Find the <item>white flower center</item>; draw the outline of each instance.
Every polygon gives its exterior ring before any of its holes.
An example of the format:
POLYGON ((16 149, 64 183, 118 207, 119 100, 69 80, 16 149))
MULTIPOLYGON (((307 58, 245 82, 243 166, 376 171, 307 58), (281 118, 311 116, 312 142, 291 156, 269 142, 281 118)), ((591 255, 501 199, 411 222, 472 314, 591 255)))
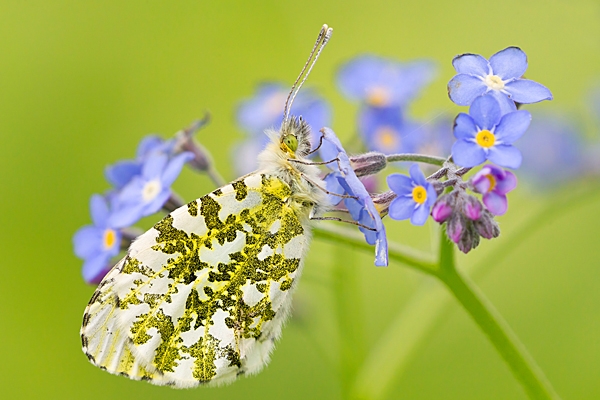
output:
POLYGON ((142 197, 144 201, 145 202, 149 202, 153 200, 160 192, 162 188, 162 187, 161 183, 159 179, 155 179, 150 181, 145 184, 142 190, 142 197))
POLYGON ((505 85, 503 81, 499 76, 495 75, 487 75, 485 78, 485 84, 490 88, 496 90, 503 90, 505 85))

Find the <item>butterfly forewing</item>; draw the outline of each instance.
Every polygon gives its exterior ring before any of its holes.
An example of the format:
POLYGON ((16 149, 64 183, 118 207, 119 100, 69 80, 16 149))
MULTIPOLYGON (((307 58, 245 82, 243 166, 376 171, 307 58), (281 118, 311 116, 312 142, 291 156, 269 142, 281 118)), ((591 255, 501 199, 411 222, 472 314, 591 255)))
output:
POLYGON ((125 258, 119 262, 101 283, 87 308, 81 333, 84 350, 93 363, 113 373, 126 375, 134 379, 147 379, 154 383, 188 387, 205 383, 216 384, 232 381, 240 374, 258 372, 268 360, 275 339, 279 336, 283 322, 289 311, 292 291, 301 268, 301 261, 308 244, 309 233, 302 223, 289 186, 277 177, 263 174, 252 174, 182 207, 166 217, 134 242, 125 258))

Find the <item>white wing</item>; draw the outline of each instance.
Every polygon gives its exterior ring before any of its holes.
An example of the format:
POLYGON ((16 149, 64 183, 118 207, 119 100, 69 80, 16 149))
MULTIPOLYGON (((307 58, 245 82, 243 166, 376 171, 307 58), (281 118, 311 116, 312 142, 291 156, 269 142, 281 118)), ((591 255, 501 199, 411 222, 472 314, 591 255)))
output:
POLYGON ((126 256, 108 273, 94 294, 85 312, 81 332, 83 349, 92 363, 112 373, 149 381, 155 384, 191 387, 203 384, 214 385, 233 381, 240 374, 257 372, 268 362, 270 353, 290 309, 291 293, 299 276, 310 233, 299 217, 307 205, 295 203, 289 186, 275 176, 252 174, 174 211, 135 241, 126 256))

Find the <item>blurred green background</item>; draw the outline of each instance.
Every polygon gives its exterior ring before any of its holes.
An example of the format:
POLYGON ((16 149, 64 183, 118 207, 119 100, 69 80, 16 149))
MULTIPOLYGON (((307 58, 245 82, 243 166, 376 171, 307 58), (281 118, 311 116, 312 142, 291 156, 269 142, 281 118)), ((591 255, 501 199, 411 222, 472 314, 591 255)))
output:
MULTIPOLYGON (((375 269, 372 255, 314 241, 295 301, 295 315, 286 327, 269 366, 261 373, 227 387, 178 391, 112 376, 90 365, 80 349, 79 329, 84 308, 95 288, 85 284, 80 275, 81 262, 72 253, 71 235, 89 220, 89 195, 108 189, 102 170, 106 164, 133 157, 137 143, 146 134, 156 132, 168 137, 210 109, 213 121, 198 137, 211 152, 222 175, 232 179, 231 147, 243 137, 234 122, 235 106, 253 93, 257 83, 268 79, 292 83, 304 61, 323 22, 336 30, 308 82, 334 105, 334 129, 344 139, 354 130, 356 107, 342 98, 333 81, 339 64, 364 51, 405 60, 426 57, 438 61, 441 74, 411 109, 417 117, 435 109, 451 115, 463 110, 448 101, 445 84, 453 75, 452 56, 468 51, 488 56, 510 45, 519 45, 529 56, 528 76, 552 89, 555 101, 532 105, 528 110, 566 110, 577 115, 591 136, 596 134, 584 100, 591 83, 600 79, 600 7, 598 1, 373 1, 236 2, 222 1, 0 1, 0 162, 2 186, 0 225, 3 256, 0 284, 0 398, 155 398, 341 399, 341 379, 359 379, 339 376, 340 348, 351 348, 359 364, 391 325, 389 355, 408 343, 410 349, 399 368, 383 363, 379 372, 392 375, 381 399, 522 399, 526 396, 494 349, 459 305, 444 294, 442 286, 399 264, 375 269), (339 327, 339 311, 353 313, 357 326, 339 327), (342 283, 347 291, 341 298, 333 289, 342 283), (428 329, 411 331, 424 323, 428 329)), ((598 183, 586 183, 541 196, 525 189, 511 194, 509 215, 499 218, 503 232, 499 240, 485 241, 471 255, 458 257, 462 268, 485 264, 473 278, 510 323, 564 399, 600 399, 600 279, 598 234, 600 190, 586 189, 598 183), (514 236, 533 220, 539 225, 527 235, 514 236)), ((434 225, 422 229, 388 221, 389 239, 431 251, 436 234, 434 225)), ((208 178, 185 171, 174 187, 186 199, 196 198, 213 189, 208 178)))

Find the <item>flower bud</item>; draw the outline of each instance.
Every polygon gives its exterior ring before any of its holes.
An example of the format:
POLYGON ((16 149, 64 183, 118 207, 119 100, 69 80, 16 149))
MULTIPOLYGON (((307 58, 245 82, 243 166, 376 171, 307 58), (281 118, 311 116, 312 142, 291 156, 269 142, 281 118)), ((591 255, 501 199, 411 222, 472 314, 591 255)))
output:
POLYGON ((433 218, 436 222, 441 223, 445 222, 451 215, 453 210, 450 201, 450 196, 446 195, 441 197, 440 197, 434 205, 432 209, 431 214, 433 218))
POLYGON ((494 219, 492 214, 489 211, 485 210, 480 219, 474 222, 474 225, 478 233, 483 237, 487 239, 491 239, 496 237, 500 235, 500 230, 497 223, 494 219))
POLYGON ((461 238, 462 234, 464 230, 464 222, 462 216, 458 213, 454 213, 450 218, 447 223, 446 231, 449 238, 454 242, 458 244, 461 238))
POLYGON ((464 212, 467 217, 468 218, 473 221, 478 221, 481 216, 482 210, 482 206, 478 199, 473 196, 468 195, 465 199, 464 208, 464 212))
POLYGON ((381 153, 374 152, 367 153, 352 157, 350 159, 352 167, 356 175, 359 177, 370 175, 374 175, 384 169, 387 165, 387 159, 385 155, 381 153))

